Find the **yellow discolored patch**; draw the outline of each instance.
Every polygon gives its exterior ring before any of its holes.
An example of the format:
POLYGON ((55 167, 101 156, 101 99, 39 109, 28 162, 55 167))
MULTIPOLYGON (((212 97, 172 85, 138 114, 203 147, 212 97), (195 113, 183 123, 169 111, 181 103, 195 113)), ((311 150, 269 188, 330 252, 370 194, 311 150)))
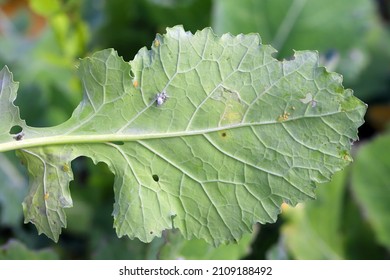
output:
POLYGON ((290 207, 287 203, 283 202, 281 206, 282 213, 283 212, 288 211, 290 207))
POLYGON ((236 91, 223 86, 220 86, 213 94, 211 98, 213 105, 210 104, 214 109, 220 113, 220 120, 219 125, 222 126, 237 124, 242 122, 245 113, 247 109, 248 104, 245 103, 241 98, 240 94, 236 91))
POLYGON ((242 116, 243 116, 242 112, 235 111, 225 110, 225 112, 222 119, 223 123, 228 123, 233 124, 238 123, 242 121, 242 116))
POLYGON ((342 151, 341 150, 340 156, 341 156, 343 160, 351 162, 352 160, 352 158, 348 152, 349 151, 344 151, 346 150, 342 151))
POLYGON ((65 172, 69 172, 70 170, 70 169, 69 165, 65 163, 62 167, 62 170, 65 172))

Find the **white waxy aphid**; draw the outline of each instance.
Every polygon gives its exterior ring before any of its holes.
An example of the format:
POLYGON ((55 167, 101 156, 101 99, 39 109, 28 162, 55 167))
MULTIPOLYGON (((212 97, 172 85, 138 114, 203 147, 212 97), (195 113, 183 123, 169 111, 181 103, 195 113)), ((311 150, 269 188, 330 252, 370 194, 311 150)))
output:
POLYGON ((13 137, 16 141, 18 141, 22 140, 24 136, 24 132, 23 131, 17 134, 13 137))
POLYGON ((157 106, 160 106, 165 103, 168 98, 168 96, 165 91, 161 91, 163 92, 157 94, 156 96, 156 100, 157 106))

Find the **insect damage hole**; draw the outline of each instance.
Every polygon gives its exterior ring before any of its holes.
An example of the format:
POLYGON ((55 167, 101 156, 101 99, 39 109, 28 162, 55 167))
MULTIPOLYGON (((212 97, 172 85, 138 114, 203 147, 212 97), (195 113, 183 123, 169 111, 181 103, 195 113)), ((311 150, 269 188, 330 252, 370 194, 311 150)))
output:
POLYGON ((153 174, 152 177, 155 182, 159 182, 159 176, 155 174, 153 174))
POLYGON ((172 225, 171 226, 173 230, 175 229, 174 222, 174 220, 177 216, 177 214, 171 214, 170 216, 172 225))
POLYGON ((12 127, 11 128, 9 132, 11 134, 17 134, 21 132, 22 132, 22 127, 18 125, 16 125, 12 127))
POLYGON ((124 145, 124 141, 110 141, 111 144, 118 145, 124 145))

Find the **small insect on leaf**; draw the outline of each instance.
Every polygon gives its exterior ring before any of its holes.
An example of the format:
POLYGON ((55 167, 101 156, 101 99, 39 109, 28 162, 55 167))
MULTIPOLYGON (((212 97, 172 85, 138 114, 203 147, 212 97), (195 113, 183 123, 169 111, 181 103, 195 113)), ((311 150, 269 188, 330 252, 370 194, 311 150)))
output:
POLYGON ((49 197, 49 193, 45 193, 44 198, 46 201, 49 197))
POLYGON ((160 106, 165 103, 168 98, 168 96, 165 91, 162 92, 157 94, 156 96, 156 100, 157 106, 160 106))
POLYGON ((133 85, 136 89, 137 88, 139 84, 137 80, 135 80, 133 81, 133 85))
POLYGON ((24 132, 21 132, 17 134, 13 137, 16 141, 18 141, 22 140, 24 136, 24 132))

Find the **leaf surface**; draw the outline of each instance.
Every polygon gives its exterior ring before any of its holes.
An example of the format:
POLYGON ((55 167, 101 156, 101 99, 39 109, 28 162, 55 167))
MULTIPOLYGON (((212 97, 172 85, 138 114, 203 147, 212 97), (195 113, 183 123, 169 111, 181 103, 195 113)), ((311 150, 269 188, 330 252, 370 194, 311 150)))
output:
MULTIPOLYGON (((166 35, 157 35, 150 50, 143 47, 131 62, 127 63, 112 50, 104 50, 82 60, 79 66, 79 73, 84 89, 84 98, 68 121, 56 127, 44 128, 27 127, 18 117, 17 109, 12 103, 16 95, 16 89, 2 92, 0 99, 8 122, 0 121, 0 151, 16 148, 30 175, 30 191, 23 204, 26 222, 33 222, 41 232, 56 240, 66 223, 64 208, 73 206, 68 185, 73 178, 70 161, 80 156, 91 157, 95 163, 104 162, 115 175, 114 226, 119 236, 127 235, 148 242, 167 228, 178 228, 186 239, 202 238, 215 245, 240 239, 245 232, 250 232, 254 223, 275 222, 283 202, 294 204, 314 196, 315 183, 327 182, 334 172, 341 169, 351 161, 349 154, 351 142, 357 139, 357 128, 362 124, 366 106, 341 85, 342 77, 318 66, 318 53, 310 51, 296 52, 293 60, 279 62, 271 55, 276 52, 272 47, 261 44, 259 35, 217 36, 208 28, 193 34, 178 26, 168 29, 166 35), (15 123, 23 127, 23 137, 19 139, 8 131, 15 123), (159 93, 163 100, 156 100, 159 93)), ((6 68, 6 72, 5 89, 15 87, 6 68)))

